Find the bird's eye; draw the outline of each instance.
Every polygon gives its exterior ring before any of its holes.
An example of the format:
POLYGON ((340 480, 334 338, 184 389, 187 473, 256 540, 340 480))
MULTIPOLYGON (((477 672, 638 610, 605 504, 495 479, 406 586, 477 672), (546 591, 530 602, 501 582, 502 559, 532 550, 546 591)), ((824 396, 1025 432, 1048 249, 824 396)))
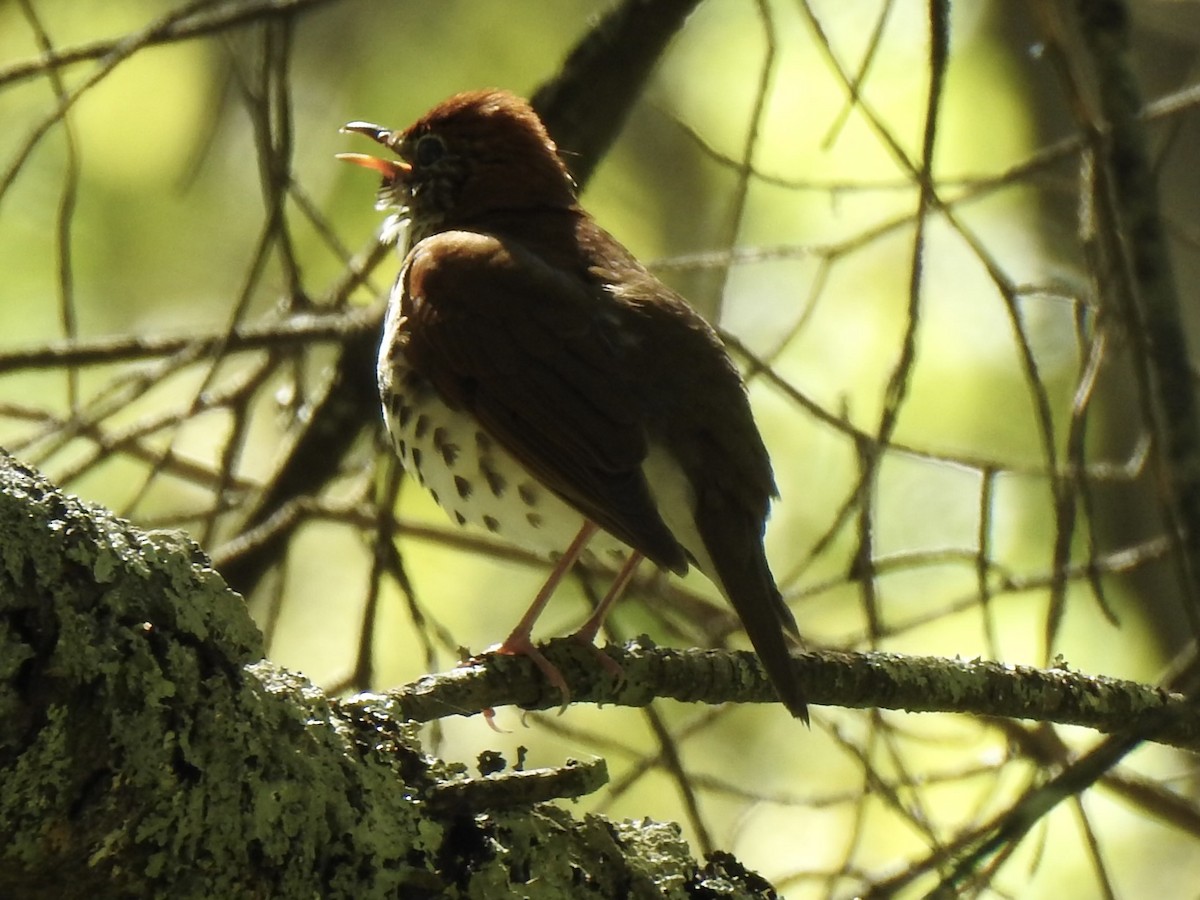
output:
POLYGON ((416 164, 420 166, 428 166, 438 161, 445 154, 445 144, 439 136, 432 134, 425 134, 417 142, 414 154, 416 164))

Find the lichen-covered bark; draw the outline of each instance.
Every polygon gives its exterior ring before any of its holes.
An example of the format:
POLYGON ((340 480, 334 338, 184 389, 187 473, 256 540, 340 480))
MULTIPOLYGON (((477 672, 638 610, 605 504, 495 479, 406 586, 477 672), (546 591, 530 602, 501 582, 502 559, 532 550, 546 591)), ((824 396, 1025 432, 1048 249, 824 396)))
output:
POLYGON ((0 897, 338 898, 411 897, 659 897, 768 895, 770 887, 726 858, 698 867, 673 824, 614 822, 520 799, 509 790, 472 792, 463 768, 444 764, 423 754, 414 727, 397 721, 392 704, 371 696, 338 706, 307 682, 262 660, 262 639, 242 605, 192 541, 176 533, 139 531, 108 512, 60 493, 36 473, 0 453, 0 897), (504 797, 499 808, 483 808, 473 798, 504 797))

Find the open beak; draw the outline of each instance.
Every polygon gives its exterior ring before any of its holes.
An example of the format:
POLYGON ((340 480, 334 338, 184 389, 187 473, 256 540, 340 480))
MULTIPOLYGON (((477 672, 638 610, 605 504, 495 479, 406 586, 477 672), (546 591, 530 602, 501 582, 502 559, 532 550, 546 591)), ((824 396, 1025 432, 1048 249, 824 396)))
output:
MULTIPOLYGON (((335 158, 375 171, 387 179, 394 179, 406 176, 411 172, 411 165, 403 161, 384 159, 361 153, 338 153, 335 158)), ((340 132, 362 134, 387 147, 392 136, 391 131, 375 124, 355 121, 341 127, 340 132)))

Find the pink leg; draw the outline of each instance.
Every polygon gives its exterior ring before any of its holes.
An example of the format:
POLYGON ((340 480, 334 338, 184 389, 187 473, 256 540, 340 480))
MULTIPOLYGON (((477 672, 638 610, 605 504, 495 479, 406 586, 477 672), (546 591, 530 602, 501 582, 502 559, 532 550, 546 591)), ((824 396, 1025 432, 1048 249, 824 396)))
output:
POLYGON ((590 539, 597 530, 597 525, 586 520, 584 525, 558 561, 527 611, 507 638, 493 650, 498 653, 527 656, 533 661, 551 684, 559 689, 563 697, 563 709, 570 703, 570 691, 558 669, 546 659, 542 653, 536 649, 531 638, 532 629, 558 585, 582 553, 590 539))
POLYGON ((643 557, 638 551, 632 551, 630 556, 623 565, 606 594, 593 613, 571 637, 592 649, 600 665, 620 683, 624 681, 625 675, 621 667, 607 655, 594 645, 598 633, 611 608, 623 594, 643 557))
POLYGON ((593 613, 573 635, 577 639, 588 644, 593 644, 611 608, 623 594, 643 557, 636 549, 630 555, 618 573, 610 588, 593 613))

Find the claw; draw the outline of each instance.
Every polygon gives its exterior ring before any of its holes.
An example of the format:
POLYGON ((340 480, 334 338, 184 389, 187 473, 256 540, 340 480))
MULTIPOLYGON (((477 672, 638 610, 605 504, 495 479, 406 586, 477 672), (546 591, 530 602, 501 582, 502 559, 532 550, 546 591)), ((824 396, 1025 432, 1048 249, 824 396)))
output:
POLYGON ((627 681, 623 668, 602 649, 594 644, 594 637, 581 630, 571 634, 569 638, 581 644, 591 651, 601 668, 611 675, 614 679, 617 687, 622 686, 627 681))
POLYGON ((496 717, 495 708, 489 707, 481 711, 489 728, 498 734, 507 734, 511 732, 500 727, 495 721, 496 717))
POLYGON ((536 647, 527 635, 523 636, 514 632, 502 644, 489 648, 489 652, 502 653, 500 654, 526 656, 535 664, 549 683, 560 691, 563 701, 559 711, 560 716, 568 708, 571 698, 571 692, 561 673, 536 647))

